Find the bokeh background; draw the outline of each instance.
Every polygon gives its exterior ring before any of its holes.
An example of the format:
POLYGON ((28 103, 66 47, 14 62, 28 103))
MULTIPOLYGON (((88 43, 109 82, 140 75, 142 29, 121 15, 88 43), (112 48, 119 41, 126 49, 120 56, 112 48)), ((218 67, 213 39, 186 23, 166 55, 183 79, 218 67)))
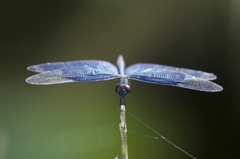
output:
MULTIPOLYGON (((0 102, 0 159, 91 159, 95 158, 104 159, 112 159, 119 155, 121 144, 118 126, 119 121, 118 96, 114 91, 115 81, 90 82, 43 86, 30 85, 25 82, 26 78, 34 74, 26 70, 27 66, 40 63, 89 59, 96 59, 109 61, 115 64, 119 54, 123 54, 127 66, 139 62, 156 63, 202 70, 215 73, 218 77, 216 82, 224 87, 224 91, 217 93, 209 93, 132 81, 132 92, 127 98, 127 109, 162 135, 197 158, 235 158, 239 157, 240 91, 239 39, 240 29, 240 0, 234 0, 146 0, 94 0, 42 1, 38 0, 30 1, 17 1, 19 2, 1 1, 0 20, 1 36, 0 51, 1 55, 0 102)), ((150 159, 166 158, 171 159, 186 159, 191 157, 186 155, 163 140, 156 140, 148 136, 157 136, 132 117, 127 115, 128 129, 129 158, 150 159)))

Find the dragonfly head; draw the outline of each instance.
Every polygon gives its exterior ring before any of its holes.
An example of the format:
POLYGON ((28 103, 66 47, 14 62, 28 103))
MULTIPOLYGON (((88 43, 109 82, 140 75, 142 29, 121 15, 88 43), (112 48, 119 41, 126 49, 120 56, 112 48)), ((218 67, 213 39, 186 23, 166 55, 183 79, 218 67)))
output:
POLYGON ((121 96, 126 96, 131 90, 130 85, 122 84, 121 85, 117 85, 115 89, 116 93, 120 95, 121 96))
POLYGON ((130 83, 130 79, 129 79, 125 77, 121 77, 117 79, 116 86, 115 90, 117 94, 119 94, 121 96, 126 96, 131 90, 130 83))

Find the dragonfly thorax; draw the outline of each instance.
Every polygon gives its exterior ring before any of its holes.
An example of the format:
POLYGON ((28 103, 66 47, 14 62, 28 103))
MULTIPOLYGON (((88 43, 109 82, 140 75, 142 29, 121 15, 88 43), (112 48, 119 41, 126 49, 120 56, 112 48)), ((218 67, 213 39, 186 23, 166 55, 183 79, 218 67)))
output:
POLYGON ((130 80, 128 78, 124 77, 121 77, 117 79, 116 86, 115 90, 116 92, 117 93, 121 96, 126 96, 131 90, 130 84, 130 80))

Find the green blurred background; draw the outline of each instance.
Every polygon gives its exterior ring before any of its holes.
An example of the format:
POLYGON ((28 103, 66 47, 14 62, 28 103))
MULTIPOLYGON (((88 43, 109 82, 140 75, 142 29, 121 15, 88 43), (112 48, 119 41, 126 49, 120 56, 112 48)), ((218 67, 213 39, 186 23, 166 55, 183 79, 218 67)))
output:
MULTIPOLYGON (((0 115, 0 159, 91 159, 95 158, 104 159, 113 159, 119 153, 121 144, 118 126, 119 121, 118 96, 114 91, 115 81, 72 83, 58 85, 42 86, 26 84, 25 79, 34 74, 26 70, 27 66, 40 63, 88 59, 96 59, 109 61, 115 64, 118 55, 123 54, 127 65, 140 62, 156 63, 213 72, 218 76, 216 82, 224 87, 224 91, 217 93, 207 93, 178 88, 132 81, 132 92, 127 98, 127 109, 161 134, 197 158, 235 158, 239 157, 240 91, 239 37, 240 19, 240 1, 236 0, 146 0, 91 0, 45 1, 36 0, 15 2, 2 0, 0 13, 1 25, 1 42, 0 115)), ((162 140, 155 140, 142 135, 157 136, 129 115, 127 117, 128 127, 129 159, 157 159, 161 158, 174 159, 184 159, 191 158, 162 140)))

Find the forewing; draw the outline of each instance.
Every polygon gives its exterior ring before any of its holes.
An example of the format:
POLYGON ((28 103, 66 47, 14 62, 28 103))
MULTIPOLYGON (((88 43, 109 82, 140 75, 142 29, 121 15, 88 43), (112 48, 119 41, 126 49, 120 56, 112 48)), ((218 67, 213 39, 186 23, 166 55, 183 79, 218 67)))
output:
POLYGON ((157 71, 150 71, 138 73, 133 73, 130 75, 129 76, 131 79, 149 83, 159 84, 166 85, 174 86, 179 87, 196 90, 201 91, 214 92, 221 91, 223 88, 220 86, 208 80, 196 77, 197 76, 191 76, 191 75, 176 71, 168 70, 159 70, 157 71))
POLYGON ((201 71, 189 69, 183 68, 179 68, 170 66, 154 64, 143 63, 139 63, 130 66, 126 68, 125 73, 128 75, 130 75, 138 73, 142 73, 150 71, 161 71, 165 70, 179 72, 183 73, 200 78, 208 80, 213 80, 217 78, 213 73, 209 73, 201 71))
POLYGON ((59 62, 47 63, 35 65, 27 67, 28 70, 35 72, 41 72, 50 71, 58 69, 67 68, 73 67, 84 68, 98 69, 110 72, 113 74, 117 73, 118 72, 116 66, 106 61, 96 60, 79 60, 81 61, 77 61, 59 62))
POLYGON ((50 71, 42 72, 38 74, 32 76, 26 79, 26 83, 27 82, 31 84, 42 85, 47 85, 65 83, 72 82, 91 81, 97 81, 108 80, 116 78, 118 76, 117 73, 113 73, 110 71, 108 71, 100 69, 86 68, 71 67, 69 68, 63 68, 50 71))

